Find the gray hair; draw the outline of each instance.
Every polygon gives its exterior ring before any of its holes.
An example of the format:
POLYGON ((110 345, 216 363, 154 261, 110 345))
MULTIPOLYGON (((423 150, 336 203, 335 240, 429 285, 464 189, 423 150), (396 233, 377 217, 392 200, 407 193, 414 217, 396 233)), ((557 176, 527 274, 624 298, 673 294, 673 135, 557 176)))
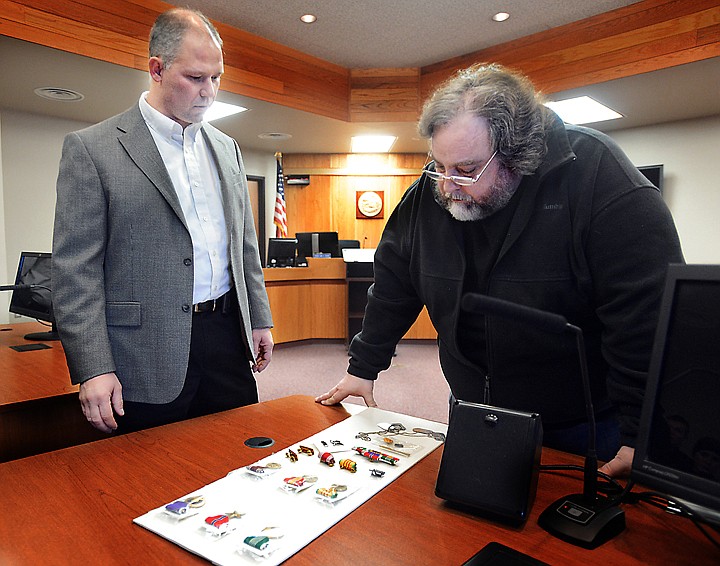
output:
POLYGON ((176 57, 186 33, 197 26, 199 18, 201 24, 204 25, 210 35, 218 44, 222 48, 223 43, 218 31, 205 15, 196 10, 187 8, 174 8, 160 14, 155 21, 150 33, 149 42, 149 56, 161 58, 165 67, 170 67, 176 57))
POLYGON ((446 124, 462 113, 468 112, 476 116, 487 119, 489 123, 491 140, 504 165, 513 172, 527 176, 537 170, 546 151, 545 129, 549 114, 542 103, 542 97, 526 77, 497 64, 477 64, 461 70, 438 87, 425 104, 418 125, 418 131, 423 138, 431 138, 437 128, 446 124))

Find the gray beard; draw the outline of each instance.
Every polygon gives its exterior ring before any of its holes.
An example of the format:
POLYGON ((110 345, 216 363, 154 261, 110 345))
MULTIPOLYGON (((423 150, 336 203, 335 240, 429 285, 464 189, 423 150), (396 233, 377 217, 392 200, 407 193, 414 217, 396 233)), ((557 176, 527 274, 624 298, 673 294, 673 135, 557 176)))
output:
POLYGON ((452 217, 459 221, 475 221, 484 219, 505 207, 509 202, 519 186, 521 177, 511 173, 503 167, 499 171, 493 184, 490 188, 488 195, 482 203, 474 201, 470 196, 460 193, 464 200, 460 201, 454 200, 440 191, 437 182, 434 182, 433 188, 434 198, 439 205, 450 213, 452 217))

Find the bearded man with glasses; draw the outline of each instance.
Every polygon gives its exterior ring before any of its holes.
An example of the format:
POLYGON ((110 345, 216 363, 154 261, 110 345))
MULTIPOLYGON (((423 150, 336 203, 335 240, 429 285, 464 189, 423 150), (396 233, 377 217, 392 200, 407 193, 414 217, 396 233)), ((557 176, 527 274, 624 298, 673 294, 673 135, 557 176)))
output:
POLYGON ((597 428, 597 446, 604 472, 618 477, 629 473, 667 264, 684 262, 675 225, 658 189, 642 175, 612 139, 592 129, 564 124, 544 103, 527 78, 498 65, 476 65, 459 72, 439 87, 425 104, 419 123, 420 134, 430 140, 429 162, 390 216, 374 259, 375 284, 370 289, 362 330, 351 342, 348 373, 335 387, 315 399, 325 405, 337 404, 350 395, 362 396, 368 406, 376 406, 372 387, 379 372, 389 367, 395 346, 426 305, 438 336, 440 362, 454 398, 541 414, 546 446, 584 455, 589 431, 573 335, 555 335, 512 320, 482 316, 460 310, 461 297, 466 293, 480 293, 561 315, 584 332, 597 428))

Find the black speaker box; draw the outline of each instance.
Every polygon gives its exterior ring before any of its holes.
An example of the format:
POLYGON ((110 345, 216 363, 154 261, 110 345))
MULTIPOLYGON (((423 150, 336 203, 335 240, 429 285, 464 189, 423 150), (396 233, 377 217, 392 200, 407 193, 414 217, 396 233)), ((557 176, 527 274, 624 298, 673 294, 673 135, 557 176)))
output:
POLYGON ((515 411, 497 407, 455 400, 452 406, 449 425, 435 490, 437 496, 448 501, 500 521, 516 524, 522 524, 528 517, 536 492, 542 446, 542 426, 539 414, 515 411))

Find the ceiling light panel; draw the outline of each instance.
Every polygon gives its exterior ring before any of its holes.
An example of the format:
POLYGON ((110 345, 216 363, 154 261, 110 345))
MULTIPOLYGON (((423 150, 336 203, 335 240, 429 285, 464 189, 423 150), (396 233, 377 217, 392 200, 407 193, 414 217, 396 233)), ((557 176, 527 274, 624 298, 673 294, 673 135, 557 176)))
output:
POLYGON ((561 117, 564 122, 572 124, 583 124, 592 123, 622 118, 621 114, 587 96, 583 96, 575 98, 558 101, 554 101, 546 102, 546 106, 550 108, 561 117))

